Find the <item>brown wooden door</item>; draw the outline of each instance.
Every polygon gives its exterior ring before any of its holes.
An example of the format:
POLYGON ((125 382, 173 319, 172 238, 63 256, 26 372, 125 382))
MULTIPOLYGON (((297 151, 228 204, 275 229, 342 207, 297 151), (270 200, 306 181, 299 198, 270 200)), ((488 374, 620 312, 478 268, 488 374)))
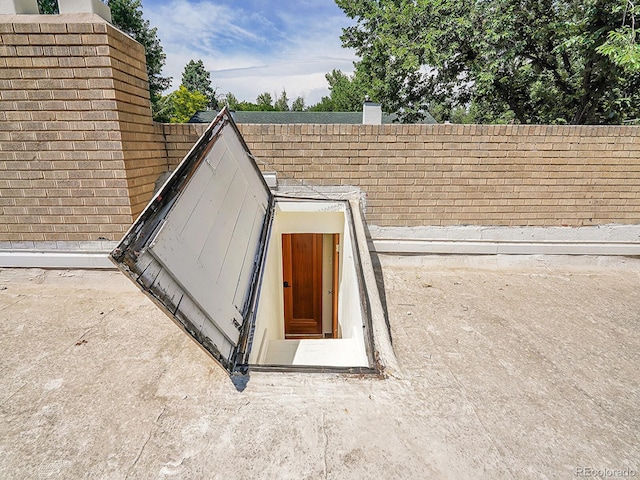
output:
POLYGON ((285 338, 299 338, 303 337, 322 338, 322 256, 323 234, 282 234, 283 250, 283 282, 285 325, 285 338))

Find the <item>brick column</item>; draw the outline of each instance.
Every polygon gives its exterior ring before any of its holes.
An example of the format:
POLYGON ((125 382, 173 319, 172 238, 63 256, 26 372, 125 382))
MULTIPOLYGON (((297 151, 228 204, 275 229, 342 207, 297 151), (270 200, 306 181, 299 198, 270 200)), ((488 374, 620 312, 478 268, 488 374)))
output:
POLYGON ((0 210, 0 241, 81 241, 119 238, 150 198, 155 180, 168 166, 162 133, 152 122, 143 47, 98 16, 90 14, 68 14, 64 15, 0 15, 0 210))

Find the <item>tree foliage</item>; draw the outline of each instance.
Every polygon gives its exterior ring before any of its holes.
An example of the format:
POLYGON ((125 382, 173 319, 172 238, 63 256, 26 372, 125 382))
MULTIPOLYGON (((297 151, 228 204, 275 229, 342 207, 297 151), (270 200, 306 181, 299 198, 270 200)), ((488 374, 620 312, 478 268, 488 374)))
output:
POLYGON ((169 123, 171 122, 175 112, 174 97, 172 93, 160 96, 155 103, 154 120, 158 122, 165 123, 169 123))
POLYGON ((270 93, 266 92, 262 92, 256 99, 256 104, 260 110, 267 111, 275 110, 273 106, 273 99, 270 93))
POLYGON ((145 49, 146 63, 152 107, 155 119, 158 109, 158 102, 161 97, 161 92, 167 89, 171 83, 171 77, 163 77, 161 73, 167 59, 157 35, 157 28, 151 28, 149 22, 143 18, 141 0, 108 0, 107 4, 111 10, 113 24, 143 45, 145 49))
POLYGON ((233 93, 229 92, 223 97, 222 103, 225 105, 231 110, 236 110, 239 108, 237 108, 240 102, 239 101, 233 93))
POLYGON ((288 103, 289 101, 287 97, 286 90, 283 89, 281 93, 277 98, 274 104, 274 109, 277 111, 289 111, 290 109, 288 103))
POLYGON ((346 74, 339 70, 333 70, 325 76, 329 85, 330 95, 322 97, 319 103, 309 108, 312 111, 335 111, 350 112, 361 111, 365 97, 368 93, 367 86, 362 74, 357 73, 352 76, 346 74))
POLYGON ((182 75, 182 83, 189 91, 197 91, 204 95, 209 99, 208 106, 213 109, 217 108, 218 103, 216 99, 215 91, 212 86, 209 71, 207 71, 202 60, 195 61, 191 59, 184 68, 182 75))
POLYGON ((256 99, 255 103, 244 101, 239 101, 230 91, 223 97, 223 103, 228 106, 231 110, 240 111, 289 111, 287 92, 283 90, 280 96, 277 97, 274 103, 273 97, 270 93, 266 92, 261 93, 256 99))
POLYGON ((630 72, 640 73, 640 45, 638 42, 638 33, 636 29, 636 16, 640 16, 640 5, 635 5, 632 0, 626 0, 614 6, 614 12, 618 13, 622 12, 622 21, 620 26, 616 29, 608 32, 606 41, 596 49, 600 53, 606 56, 616 65, 630 72))
POLYGON ((180 85, 179 89, 166 96, 170 98, 171 106, 171 114, 170 123, 186 123, 197 111, 202 110, 206 107, 209 101, 209 98, 200 92, 187 89, 184 85, 180 85))
POLYGON ((304 97, 300 96, 299 96, 292 102, 291 109, 292 111, 301 112, 301 111, 305 111, 306 107, 305 105, 305 101, 304 97))
POLYGON ((58 14, 59 10, 58 1, 56 0, 37 0, 38 7, 41 14, 58 14))
POLYGON ((450 111, 462 106, 480 122, 563 123, 579 124, 616 123, 640 116, 640 75, 634 72, 636 39, 637 34, 631 25, 629 0, 469 0, 335 0, 348 16, 358 20, 354 26, 346 28, 342 37, 344 46, 354 48, 361 59, 356 66, 357 75, 366 80, 370 93, 383 103, 385 110, 399 112, 404 121, 420 120, 426 108, 437 106, 450 111))

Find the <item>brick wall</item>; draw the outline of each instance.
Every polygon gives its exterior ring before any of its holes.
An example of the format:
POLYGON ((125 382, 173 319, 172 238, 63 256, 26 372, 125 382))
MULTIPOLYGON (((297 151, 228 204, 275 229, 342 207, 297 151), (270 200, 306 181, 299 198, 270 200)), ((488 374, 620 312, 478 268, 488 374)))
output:
MULTIPOLYGON (((268 164, 268 169, 277 171, 281 179, 296 179, 312 185, 353 185, 361 187, 367 194, 367 218, 370 223, 384 226, 448 225, 561 226, 601 225, 611 223, 640 224, 640 127, 576 126, 406 125, 240 125, 244 138, 255 156, 268 164)), ((165 126, 169 162, 175 165, 207 126, 201 125, 165 126)))
POLYGON ((144 48, 139 44, 109 25, 109 30, 114 33, 109 38, 110 55, 112 66, 113 85, 119 122, 120 137, 127 181, 131 212, 135 219, 149 201, 153 192, 155 182, 160 174, 168 169, 162 126, 153 122, 152 118, 147 78, 144 48))
MULTIPOLYGON (((177 165, 207 125, 161 125, 152 123, 142 46, 100 18, 89 14, 0 16, 0 242, 77 241, 120 238, 150 198, 157 177, 169 167, 177 165)), ((262 162, 261 168, 277 171, 281 180, 297 180, 313 185, 355 185, 367 192, 367 221, 382 226, 443 225, 561 225, 640 224, 640 127, 393 125, 239 125, 249 147, 262 162)))
POLYGON ((30 15, 0 16, 0 209, 0 241, 30 241, 119 239, 150 197, 155 179, 167 166, 161 127, 152 124, 143 47, 96 15, 87 14, 66 15, 30 15))
POLYGON ((166 151, 167 161, 171 169, 175 168, 193 146, 194 144, 204 132, 209 124, 161 124, 165 138, 166 151))

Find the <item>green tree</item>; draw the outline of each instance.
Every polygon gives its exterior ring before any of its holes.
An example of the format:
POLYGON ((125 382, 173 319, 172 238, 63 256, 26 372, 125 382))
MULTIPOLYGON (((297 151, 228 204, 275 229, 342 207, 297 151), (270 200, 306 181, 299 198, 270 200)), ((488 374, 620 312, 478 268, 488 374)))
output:
POLYGON ((287 97, 286 90, 283 89, 281 94, 276 100, 274 104, 274 106, 275 110, 280 111, 289 111, 290 109, 288 104, 288 100, 289 101, 287 97))
MULTIPOLYGON (((572 0, 472 0, 463 2, 455 0, 335 0, 348 16, 357 20, 356 24, 343 30, 343 46, 354 48, 361 59, 356 66, 356 71, 367 83, 371 95, 383 103, 385 110, 398 112, 404 122, 421 119, 427 106, 443 105, 468 108, 477 122, 558 123, 617 123, 640 116, 640 76, 615 61, 615 53, 608 54, 606 45, 617 42, 614 32, 629 34, 629 20, 624 18, 624 6, 629 0, 587 0, 580 2, 572 0)), ((621 63, 634 64, 628 56, 622 55, 621 63)))
POLYGON ((320 111, 334 111, 333 104, 330 96, 323 96, 319 102, 315 104, 308 107, 308 111, 313 111, 311 112, 320 111))
POLYGON ((266 111, 270 111, 274 110, 273 103, 273 99, 270 93, 264 92, 259 95, 256 100, 256 104, 259 108, 259 110, 266 111))
POLYGON ((228 106, 230 110, 241 111, 258 111, 263 109, 260 106, 254 103, 243 101, 239 101, 233 93, 229 92, 222 99, 223 104, 228 106))
POLYGON ((334 111, 354 112, 362 110, 364 100, 368 93, 362 75, 355 74, 350 76, 339 70, 334 70, 325 76, 329 85, 331 101, 333 105, 334 111))
POLYGON ((609 31, 605 42, 597 48, 598 52, 606 56, 616 65, 630 72, 640 72, 640 45, 638 42, 638 32, 635 27, 636 16, 640 16, 640 3, 636 6, 632 0, 624 0, 614 7, 614 12, 622 12, 622 18, 621 25, 615 30, 609 31))
POLYGON ((300 112, 305 110, 305 102, 304 97, 300 96, 298 96, 292 103, 291 110, 294 111, 300 112))
POLYGON ((348 75, 339 70, 333 70, 325 76, 329 85, 330 95, 323 97, 319 103, 309 108, 310 111, 335 111, 350 112, 361 111, 365 97, 368 93, 367 86, 362 74, 357 73, 351 76, 348 75))
POLYGON ((200 92, 188 90, 184 85, 180 85, 179 89, 169 95, 172 106, 172 115, 170 121, 172 123, 186 123, 198 110, 202 110, 207 106, 209 99, 200 92))
POLYGON ((173 92, 167 95, 161 95, 157 101, 155 106, 156 110, 154 116, 154 120, 158 122, 165 123, 170 123, 175 114, 175 108, 173 92))
POLYGON ((238 100, 235 96, 235 95, 230 92, 228 92, 223 98, 223 103, 228 106, 230 110, 238 110, 238 106, 240 102, 238 100))
POLYGON ((155 117, 158 111, 158 102, 161 97, 161 92, 167 89, 171 83, 171 77, 163 77, 161 73, 166 60, 160 41, 157 37, 157 28, 150 28, 149 22, 143 18, 141 0, 108 0, 107 4, 111 10, 113 24, 143 45, 145 49, 146 64, 152 108, 155 117))
POLYGON ((37 2, 40 14, 59 14, 59 9, 57 0, 38 0, 37 2))
POLYGON ((258 104, 245 101, 242 101, 238 103, 236 110, 241 111, 272 111, 273 107, 269 105, 258 105, 258 104))
POLYGON ((202 60, 195 61, 191 59, 184 68, 182 76, 182 83, 188 90, 197 91, 206 96, 209 100, 208 106, 213 109, 217 108, 218 104, 214 90, 211 84, 210 73, 206 70, 202 60))

